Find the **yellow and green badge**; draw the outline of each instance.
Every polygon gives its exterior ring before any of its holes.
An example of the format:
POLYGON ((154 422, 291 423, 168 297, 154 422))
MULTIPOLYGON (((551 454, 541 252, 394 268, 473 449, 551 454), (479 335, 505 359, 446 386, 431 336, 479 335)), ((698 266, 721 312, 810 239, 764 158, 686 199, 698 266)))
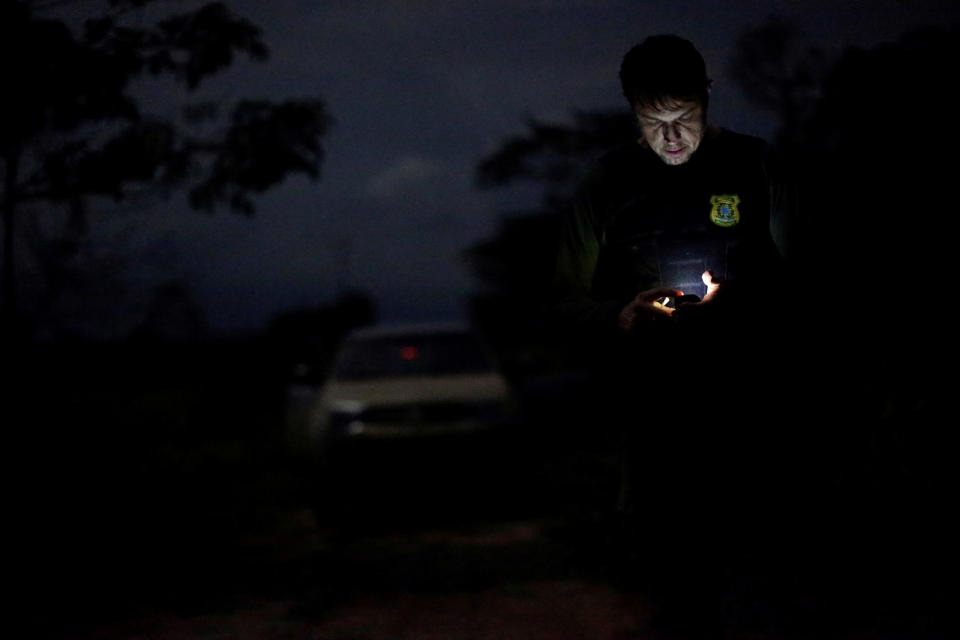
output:
POLYGON ((710 216, 712 222, 717 225, 723 227, 731 227, 739 223, 740 219, 740 213, 738 207, 740 200, 739 195, 715 195, 710 198, 712 206, 710 216))

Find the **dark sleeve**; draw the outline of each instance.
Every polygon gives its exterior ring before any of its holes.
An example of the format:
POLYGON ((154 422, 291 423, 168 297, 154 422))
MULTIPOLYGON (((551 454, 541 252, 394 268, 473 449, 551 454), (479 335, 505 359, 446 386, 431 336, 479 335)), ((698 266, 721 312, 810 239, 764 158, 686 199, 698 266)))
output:
POLYGON ((746 277, 737 282, 732 302, 740 305, 736 321, 757 334, 785 331, 785 322, 795 314, 791 307, 796 289, 796 237, 798 221, 797 193, 788 168, 781 157, 766 147, 763 157, 763 166, 769 197, 769 217, 763 229, 756 229, 749 258, 752 263, 744 272, 746 277))
POLYGON ((627 302, 618 300, 598 300, 594 295, 593 283, 603 239, 603 231, 600 212, 592 183, 588 180, 577 192, 571 205, 561 221, 560 237, 553 282, 554 308, 557 324, 561 330, 596 337, 613 333, 616 329, 617 316, 627 302))
POLYGON ((786 267, 786 258, 791 249, 793 214, 793 197, 786 181, 782 163, 765 142, 757 138, 748 138, 751 144, 742 160, 743 171, 761 177, 767 203, 765 217, 752 220, 748 223, 746 244, 739 255, 734 279, 731 283, 755 300, 778 295, 784 284, 782 280, 786 267))
POLYGON ((791 262, 795 260, 799 251, 801 226, 798 187, 792 171, 785 159, 770 151, 765 158, 765 169, 769 186, 770 198, 770 233, 779 253, 786 261, 791 262))

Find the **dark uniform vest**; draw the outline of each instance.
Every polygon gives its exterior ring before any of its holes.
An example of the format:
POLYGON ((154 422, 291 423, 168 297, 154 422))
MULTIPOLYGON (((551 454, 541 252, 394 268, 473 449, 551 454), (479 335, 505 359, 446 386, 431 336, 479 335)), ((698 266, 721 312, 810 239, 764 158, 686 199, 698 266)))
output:
POLYGON ((702 297, 706 292, 700 276, 706 270, 712 270, 715 277, 732 281, 748 276, 762 275, 765 264, 777 253, 769 234, 769 190, 764 165, 763 141, 722 130, 713 137, 705 139, 689 162, 678 166, 668 166, 647 149, 634 145, 606 157, 602 163, 608 189, 600 253, 594 280, 594 295, 598 298, 632 298, 637 292, 659 287, 672 287, 702 297))

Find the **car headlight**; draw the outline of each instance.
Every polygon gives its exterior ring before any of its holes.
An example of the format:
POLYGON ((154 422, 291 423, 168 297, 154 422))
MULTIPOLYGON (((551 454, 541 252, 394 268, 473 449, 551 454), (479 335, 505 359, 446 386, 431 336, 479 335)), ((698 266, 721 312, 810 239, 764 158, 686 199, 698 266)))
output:
POLYGON ((336 408, 329 411, 329 423, 331 435, 346 435, 352 431, 356 431, 358 427, 362 425, 361 419, 362 411, 358 408, 336 408))

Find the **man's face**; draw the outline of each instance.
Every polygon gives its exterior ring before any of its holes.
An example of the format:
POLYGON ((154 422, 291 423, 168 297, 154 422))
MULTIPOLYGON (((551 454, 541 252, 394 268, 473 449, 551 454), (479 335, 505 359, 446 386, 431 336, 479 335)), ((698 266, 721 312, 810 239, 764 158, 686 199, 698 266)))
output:
POLYGON ((643 141, 668 165, 680 165, 688 161, 699 146, 705 130, 705 110, 699 102, 691 100, 675 100, 669 104, 656 106, 638 105, 636 111, 642 134, 643 141))

